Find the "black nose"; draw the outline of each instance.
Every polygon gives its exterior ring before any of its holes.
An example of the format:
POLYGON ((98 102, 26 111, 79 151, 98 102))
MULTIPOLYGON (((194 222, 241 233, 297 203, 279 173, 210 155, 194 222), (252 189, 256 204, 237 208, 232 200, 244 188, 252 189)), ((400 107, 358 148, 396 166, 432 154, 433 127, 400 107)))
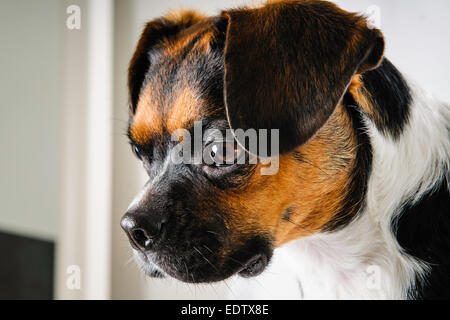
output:
POLYGON ((127 234, 131 244, 135 249, 144 251, 150 249, 152 245, 161 235, 165 221, 166 220, 161 217, 142 212, 128 212, 121 220, 121 226, 127 234))

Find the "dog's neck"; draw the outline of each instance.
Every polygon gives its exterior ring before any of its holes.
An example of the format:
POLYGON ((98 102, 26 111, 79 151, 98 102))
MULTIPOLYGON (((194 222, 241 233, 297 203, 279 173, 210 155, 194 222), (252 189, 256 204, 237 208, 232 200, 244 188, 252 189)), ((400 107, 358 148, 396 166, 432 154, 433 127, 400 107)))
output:
MULTIPOLYGON (((314 297, 323 297, 327 289, 329 298, 376 298, 403 299, 407 297, 415 280, 419 280, 428 272, 428 265, 404 253, 395 236, 395 223, 403 207, 409 203, 414 203, 441 184, 443 179, 448 172, 447 166, 450 155, 450 142, 448 138, 449 108, 409 81, 407 87, 411 93, 409 104, 402 106, 408 110, 400 110, 400 103, 406 103, 408 98, 399 94, 399 87, 407 84, 399 84, 397 75, 395 86, 384 86, 390 88, 391 102, 398 110, 386 108, 375 110, 372 117, 368 116, 365 122, 372 146, 373 160, 364 206, 357 219, 339 232, 322 234, 294 242, 285 248, 290 253, 283 256, 291 257, 301 255, 297 261, 299 279, 303 282, 303 292, 308 299, 308 292, 314 297), (305 264, 312 274, 317 273, 323 285, 316 296, 317 280, 308 279, 306 275, 311 273, 305 272, 305 264), (395 124, 389 117, 399 117, 400 112, 406 119, 395 124)), ((366 99, 379 106, 387 102, 385 96, 381 101, 372 98, 381 94, 372 92, 374 84, 359 89, 363 92, 368 92, 366 99)), ((379 72, 370 81, 382 81, 385 77, 379 72)))
POLYGON ((381 69, 377 73, 359 79, 357 95, 353 92, 356 102, 363 108, 368 108, 371 113, 365 111, 365 129, 370 138, 373 156, 371 172, 367 185, 364 204, 356 218, 345 227, 337 231, 320 234, 291 242, 277 250, 270 270, 262 276, 259 282, 269 284, 268 292, 272 292, 271 297, 290 297, 310 299, 320 298, 341 299, 409 299, 415 283, 428 273, 430 269, 427 264, 405 253, 396 238, 395 222, 402 212, 402 208, 409 203, 414 203, 442 183, 448 173, 448 160, 450 156, 450 144, 447 127, 450 120, 449 108, 418 87, 408 82, 399 83, 401 75, 386 61, 388 76, 381 69), (374 91, 376 86, 391 90, 381 100, 376 98, 381 94, 374 91), (283 292, 273 289, 285 285, 283 292), (381 84, 388 79, 396 84, 381 84), (400 95, 398 90, 405 90, 406 95, 400 95), (400 110, 401 103, 408 103, 402 107, 407 110, 400 110), (285 275, 284 282, 279 277, 281 273, 285 275), (394 105, 394 109, 389 109, 388 102, 394 105))

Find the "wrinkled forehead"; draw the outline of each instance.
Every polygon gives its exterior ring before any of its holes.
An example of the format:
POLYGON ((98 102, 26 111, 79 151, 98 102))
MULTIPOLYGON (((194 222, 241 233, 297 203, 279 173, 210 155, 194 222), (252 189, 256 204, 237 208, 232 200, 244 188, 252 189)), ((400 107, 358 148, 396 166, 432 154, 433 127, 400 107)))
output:
POLYGON ((131 115, 129 131, 132 140, 142 145, 148 143, 156 135, 170 134, 178 129, 188 129, 193 126, 195 121, 203 121, 215 117, 225 117, 223 105, 223 70, 222 53, 219 47, 215 45, 215 31, 209 24, 200 24, 185 30, 173 38, 163 40, 159 45, 148 52, 150 63, 140 94, 135 113, 131 115))

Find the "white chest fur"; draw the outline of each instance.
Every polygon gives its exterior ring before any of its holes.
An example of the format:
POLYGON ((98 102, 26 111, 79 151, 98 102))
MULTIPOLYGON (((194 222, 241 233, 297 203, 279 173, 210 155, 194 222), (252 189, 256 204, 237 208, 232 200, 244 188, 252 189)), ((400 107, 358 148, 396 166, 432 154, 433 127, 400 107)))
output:
POLYGON ((264 299, 406 299, 406 291, 415 271, 421 271, 420 266, 397 251, 391 252, 388 245, 379 239, 383 238, 379 229, 365 221, 367 218, 362 217, 345 229, 336 233, 319 235, 289 243, 276 251, 269 269, 258 278, 254 279, 241 279, 236 281, 236 290, 239 294, 237 298, 264 299))

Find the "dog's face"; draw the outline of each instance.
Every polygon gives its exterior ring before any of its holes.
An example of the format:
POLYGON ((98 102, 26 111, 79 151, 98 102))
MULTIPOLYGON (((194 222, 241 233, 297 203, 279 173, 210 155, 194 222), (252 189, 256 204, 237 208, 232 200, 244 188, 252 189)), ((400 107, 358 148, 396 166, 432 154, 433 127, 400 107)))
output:
POLYGON ((363 18, 344 12, 333 5, 322 1, 284 1, 270 3, 262 8, 227 11, 216 17, 205 17, 192 12, 186 12, 150 22, 145 28, 131 63, 129 76, 130 102, 129 138, 134 151, 142 161, 150 179, 131 205, 122 222, 142 268, 149 275, 166 274, 186 282, 210 282, 223 280, 237 273, 243 276, 256 276, 265 269, 275 248, 289 241, 338 227, 350 220, 359 208, 366 178, 357 170, 366 164, 357 152, 361 142, 355 129, 355 119, 342 104, 342 98, 355 75, 375 67, 382 57, 383 41, 379 31, 368 29, 363 18), (232 160, 242 155, 248 160, 252 156, 247 152, 245 141, 219 138, 213 133, 239 129, 280 129, 278 174, 263 175, 261 170, 268 165, 260 161, 242 164, 232 160), (195 135, 195 124, 200 122, 203 130, 201 144, 202 162, 174 163, 172 155, 178 152, 177 146, 188 142, 186 136, 174 141, 173 136, 180 128, 195 135), (232 159, 225 164, 216 159, 232 159))

